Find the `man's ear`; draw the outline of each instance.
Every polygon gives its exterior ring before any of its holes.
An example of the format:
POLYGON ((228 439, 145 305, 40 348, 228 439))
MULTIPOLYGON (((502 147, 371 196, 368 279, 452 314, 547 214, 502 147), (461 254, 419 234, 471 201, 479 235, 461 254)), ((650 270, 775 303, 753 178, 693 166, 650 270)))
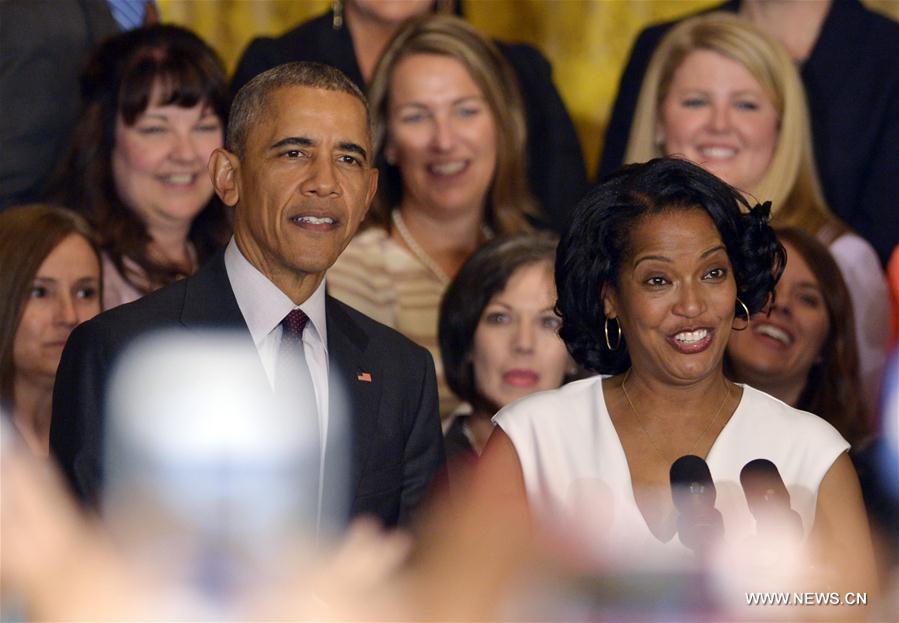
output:
POLYGON ((217 148, 213 152, 208 163, 208 170, 216 193, 225 205, 232 207, 237 205, 240 195, 239 180, 240 160, 236 155, 222 148, 217 148))

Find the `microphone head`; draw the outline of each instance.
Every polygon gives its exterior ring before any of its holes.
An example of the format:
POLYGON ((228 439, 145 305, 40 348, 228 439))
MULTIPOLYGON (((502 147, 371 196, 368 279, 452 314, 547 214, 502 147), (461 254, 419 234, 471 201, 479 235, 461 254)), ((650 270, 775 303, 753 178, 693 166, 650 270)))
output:
POLYGON ((769 460, 761 458, 748 462, 740 472, 740 481, 750 506, 757 503, 789 504, 789 495, 783 481, 775 464, 769 460))
POLYGON ((775 464, 769 460, 760 458, 747 463, 741 471, 740 478, 749 509, 756 519, 759 534, 786 534, 795 539, 801 538, 803 533, 801 517, 791 507, 789 493, 775 464))
POLYGON ((714 506, 716 499, 716 489, 707 463, 700 457, 693 455, 685 455, 676 460, 672 465, 669 472, 673 502, 679 513, 677 524, 679 538, 684 545, 700 555, 704 555, 709 549, 723 538, 724 529, 722 515, 714 506))
POLYGON ((670 468, 670 479, 673 501, 679 512, 691 514, 713 508, 716 500, 716 489, 706 462, 700 457, 693 455, 685 455, 676 460, 670 468))

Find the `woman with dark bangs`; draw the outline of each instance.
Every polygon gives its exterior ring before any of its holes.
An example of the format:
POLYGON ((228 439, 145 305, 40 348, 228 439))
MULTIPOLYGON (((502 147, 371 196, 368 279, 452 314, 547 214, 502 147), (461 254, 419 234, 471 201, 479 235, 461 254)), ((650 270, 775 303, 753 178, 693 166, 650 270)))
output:
POLYGON ((97 232, 104 265, 104 309, 129 302, 192 272, 228 239, 229 228, 224 207, 215 196, 206 166, 211 152, 222 145, 228 100, 223 64, 211 48, 190 31, 172 25, 156 25, 113 36, 98 47, 81 78, 83 110, 75 128, 69 152, 50 189, 52 198, 85 214, 97 232))

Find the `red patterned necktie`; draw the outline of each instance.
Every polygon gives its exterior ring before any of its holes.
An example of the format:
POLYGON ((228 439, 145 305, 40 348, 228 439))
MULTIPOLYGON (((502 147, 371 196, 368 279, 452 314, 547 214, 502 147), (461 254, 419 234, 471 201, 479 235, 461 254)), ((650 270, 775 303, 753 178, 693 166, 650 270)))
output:
POLYGON ((290 340, 295 342, 301 342, 303 331, 308 321, 308 317, 301 309, 292 309, 281 322, 283 328, 282 341, 282 348, 284 348, 284 340, 290 340))

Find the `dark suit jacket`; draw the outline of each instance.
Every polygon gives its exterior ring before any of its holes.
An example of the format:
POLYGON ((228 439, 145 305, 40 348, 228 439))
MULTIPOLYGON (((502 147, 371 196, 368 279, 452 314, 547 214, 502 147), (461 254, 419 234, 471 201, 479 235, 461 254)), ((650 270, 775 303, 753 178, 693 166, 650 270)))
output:
MULTIPOLYGON (((536 49, 527 45, 495 42, 517 76, 525 106, 528 135, 527 153, 529 186, 543 209, 548 225, 561 232, 567 226, 574 206, 586 190, 586 172, 579 141, 572 122, 553 82, 550 62, 536 49)), ((352 40, 346 27, 336 31, 331 27, 332 13, 328 13, 304 23, 277 38, 262 37, 253 40, 242 55, 231 84, 233 94, 256 75, 280 64, 293 61, 315 61, 339 68, 365 92, 366 88, 354 53, 352 40)))
MULTIPOLYGON (((352 437, 350 515, 373 514, 388 526, 407 522, 433 476, 445 461, 439 420, 434 365, 429 353, 400 334, 364 316, 329 296, 325 305, 328 325, 329 386, 343 378, 350 405, 349 417, 352 437), (369 372, 373 382, 361 382, 356 378, 360 372, 369 372)), ((105 400, 110 371, 120 354, 137 337, 159 329, 174 328, 190 330, 214 328, 242 330, 251 339, 227 277, 221 252, 195 275, 129 304, 117 307, 78 327, 71 335, 63 353, 54 388, 51 449, 76 493, 89 504, 96 504, 102 494, 104 472, 103 455, 105 400)), ((330 495, 326 468, 324 496, 330 495)))
POLYGON ((0 1, 0 131, 0 208, 41 199, 43 187, 64 152, 81 107, 79 77, 89 53, 101 40, 120 31, 105 0, 27 0, 14 2, 0 1))
MULTIPOLYGON (((899 210, 895 207, 899 192, 899 54, 899 23, 868 10, 856 0, 834 0, 811 54, 801 68, 801 76, 807 92, 818 172, 831 210, 873 245, 884 264, 899 240, 899 210)), ((646 69, 659 42, 678 20, 649 27, 639 34, 622 77, 605 138, 598 176, 606 176, 622 164, 634 111, 646 69)), ((739 8, 739 0, 730 0, 715 9, 736 12, 739 8)))

